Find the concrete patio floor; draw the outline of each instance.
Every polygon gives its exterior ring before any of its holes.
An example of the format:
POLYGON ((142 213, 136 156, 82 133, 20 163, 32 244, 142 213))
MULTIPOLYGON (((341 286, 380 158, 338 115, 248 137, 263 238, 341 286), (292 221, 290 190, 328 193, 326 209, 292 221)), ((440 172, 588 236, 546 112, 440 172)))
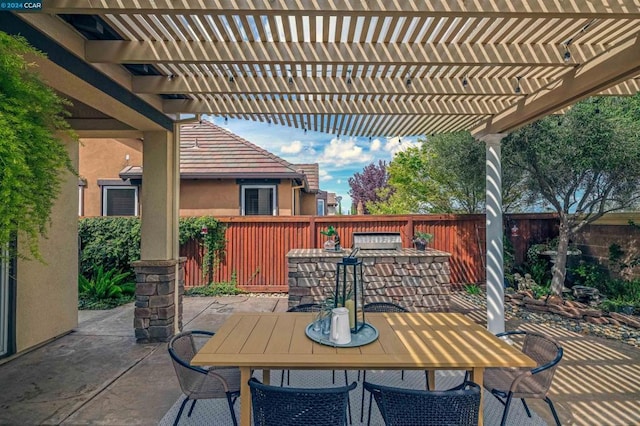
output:
MULTIPOLYGON (((0 424, 20 425, 55 424, 156 425, 181 395, 165 344, 136 344, 133 335, 133 304, 107 311, 80 311, 79 326, 72 332, 22 356, 0 365, 0 424)), ((640 425, 640 350, 616 341, 580 335, 569 331, 538 324, 521 324, 511 320, 506 328, 535 329, 555 337, 565 347, 565 357, 555 379, 551 397, 555 404, 563 425, 606 425, 627 426, 640 425)), ((216 330, 229 314, 238 311, 286 311, 286 298, 270 297, 239 296, 207 298, 184 298, 184 329, 216 330)), ((531 401, 532 408, 549 423, 553 422, 546 404, 539 401, 531 401)))

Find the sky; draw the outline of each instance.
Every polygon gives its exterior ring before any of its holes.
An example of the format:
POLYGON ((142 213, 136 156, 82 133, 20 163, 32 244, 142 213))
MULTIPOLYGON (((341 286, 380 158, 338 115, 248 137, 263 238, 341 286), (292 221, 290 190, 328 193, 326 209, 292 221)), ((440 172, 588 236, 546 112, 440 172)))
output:
POLYGON ((348 214, 351 203, 349 191, 348 179, 358 172, 362 173, 365 166, 372 163, 377 164, 379 160, 390 162, 394 154, 409 147, 418 145, 417 139, 409 137, 395 138, 374 137, 370 139, 366 137, 361 138, 340 136, 317 132, 282 126, 274 123, 270 124, 245 120, 229 118, 225 121, 223 117, 205 116, 203 118, 236 134, 293 164, 310 163, 319 163, 320 190, 333 192, 342 197, 341 205, 344 214, 348 214))

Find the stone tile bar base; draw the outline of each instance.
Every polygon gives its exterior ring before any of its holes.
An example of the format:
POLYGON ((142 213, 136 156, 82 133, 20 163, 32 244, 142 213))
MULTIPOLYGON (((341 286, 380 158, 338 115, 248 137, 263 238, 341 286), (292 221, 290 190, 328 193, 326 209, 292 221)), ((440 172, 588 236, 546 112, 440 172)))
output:
POLYGON ((144 260, 133 262, 132 265, 136 274, 136 283, 134 319, 135 336, 138 343, 166 342, 174 335, 175 309, 175 295, 174 288, 175 284, 176 264, 179 264, 179 297, 178 301, 179 307, 178 325, 182 330, 182 301, 184 290, 184 266, 187 258, 180 258, 180 260, 144 260))
MULTIPOLYGON (((450 305, 450 278, 449 253, 432 249, 421 251, 413 249, 402 249, 398 250, 360 250, 356 256, 363 261, 363 269, 366 303, 375 302, 392 302, 407 308, 412 311, 429 311, 448 312, 450 305)), ((331 252, 320 249, 293 249, 287 254, 288 266, 289 307, 304 303, 320 302, 334 291, 336 264, 349 254, 349 251, 331 252)))

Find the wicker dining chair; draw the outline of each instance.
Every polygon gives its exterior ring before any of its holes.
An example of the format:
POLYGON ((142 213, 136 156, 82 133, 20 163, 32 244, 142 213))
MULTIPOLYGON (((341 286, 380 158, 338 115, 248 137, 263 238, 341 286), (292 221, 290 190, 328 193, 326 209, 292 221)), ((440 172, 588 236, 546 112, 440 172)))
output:
POLYGON ((326 426, 346 426, 347 419, 348 393, 357 386, 356 381, 348 386, 329 388, 301 388, 283 387, 264 385, 253 377, 249 382, 251 392, 254 426, 298 426, 303 425, 326 426))
MULTIPOLYGON (((478 384, 468 381, 455 388, 444 391, 435 391, 408 389, 378 385, 367 382, 362 385, 373 395, 386 426, 405 425, 438 426, 445 425, 469 426, 478 424, 481 390, 478 384)), ((371 405, 368 412, 371 419, 371 405)))
POLYGON ((210 338, 215 333, 206 331, 185 331, 174 336, 168 344, 168 350, 181 388, 185 396, 174 422, 174 426, 178 424, 186 404, 189 400, 193 401, 188 413, 190 418, 197 400, 204 399, 226 398, 230 411, 233 425, 238 426, 234 408, 234 404, 240 394, 240 372, 238 368, 231 367, 207 368, 191 365, 191 361, 197 352, 196 338, 201 337, 210 338))
POLYGON ((497 337, 507 336, 511 340, 521 340, 521 351, 537 362, 537 366, 531 369, 515 368, 489 368, 485 369, 483 386, 488 390, 505 406, 500 426, 505 426, 507 420, 510 406, 513 398, 520 398, 529 418, 531 414, 525 399, 527 398, 542 399, 548 404, 557 426, 560 426, 560 421, 554 406, 548 395, 556 369, 563 356, 563 348, 551 338, 540 334, 526 331, 510 331, 497 334, 497 337))

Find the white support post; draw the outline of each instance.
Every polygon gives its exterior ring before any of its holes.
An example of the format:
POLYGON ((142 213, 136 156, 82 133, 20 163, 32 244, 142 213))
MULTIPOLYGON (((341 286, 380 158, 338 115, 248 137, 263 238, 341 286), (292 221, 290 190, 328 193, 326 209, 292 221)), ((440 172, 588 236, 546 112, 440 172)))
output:
POLYGON ((173 220, 172 239, 173 237, 172 251, 173 259, 177 260, 175 267, 174 292, 174 313, 175 317, 174 324, 174 334, 181 332, 182 322, 181 312, 182 310, 182 296, 180 293, 181 271, 179 235, 179 210, 180 200, 179 196, 180 192, 180 124, 175 123, 174 128, 172 146, 173 150, 172 179, 172 213, 173 220))
POLYGON ((487 303, 487 329, 495 334, 505 331, 504 298, 503 234, 502 206, 501 157, 501 141, 505 134, 490 134, 480 139, 486 144, 486 281, 487 303))

